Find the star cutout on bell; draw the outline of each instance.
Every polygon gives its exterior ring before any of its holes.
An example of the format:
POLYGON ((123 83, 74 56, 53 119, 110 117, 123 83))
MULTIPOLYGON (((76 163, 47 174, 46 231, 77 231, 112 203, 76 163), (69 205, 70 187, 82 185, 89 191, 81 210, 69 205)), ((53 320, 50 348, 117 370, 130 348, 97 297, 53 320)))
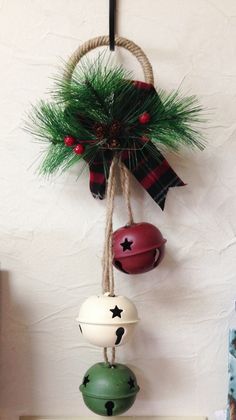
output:
POLYGON ((128 383, 130 387, 130 389, 135 388, 135 386, 134 379, 132 379, 131 376, 128 382, 128 383))
POLYGON ((86 388, 86 385, 90 382, 89 377, 89 375, 88 375, 86 377, 85 375, 83 382, 83 384, 86 388))
POLYGON ((123 311, 123 309, 119 309, 117 305, 116 305, 114 309, 110 309, 110 311, 111 311, 113 315, 112 314, 112 318, 118 317, 121 318, 121 314, 123 311))
POLYGON ((128 238, 125 238, 125 241, 120 244, 123 248, 123 251, 130 250, 131 250, 131 246, 133 243, 133 241, 129 241, 128 238))

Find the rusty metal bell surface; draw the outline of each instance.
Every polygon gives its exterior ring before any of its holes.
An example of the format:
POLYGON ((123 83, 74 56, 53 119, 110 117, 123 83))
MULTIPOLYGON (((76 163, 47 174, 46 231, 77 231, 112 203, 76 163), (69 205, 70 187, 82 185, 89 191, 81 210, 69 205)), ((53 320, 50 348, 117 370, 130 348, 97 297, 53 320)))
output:
POLYGON ((120 228, 113 233, 113 265, 119 270, 128 274, 138 274, 147 272, 158 266, 164 257, 165 245, 166 239, 164 239, 159 229, 150 223, 143 222, 141 223, 134 223, 120 228))

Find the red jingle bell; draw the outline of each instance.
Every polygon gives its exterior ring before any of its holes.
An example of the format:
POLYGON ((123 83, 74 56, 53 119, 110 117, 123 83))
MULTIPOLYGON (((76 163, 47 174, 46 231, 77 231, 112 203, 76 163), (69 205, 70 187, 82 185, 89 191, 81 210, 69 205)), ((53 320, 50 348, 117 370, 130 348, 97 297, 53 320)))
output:
POLYGON ((159 265, 164 256, 166 238, 164 239, 159 229, 150 223, 143 222, 141 223, 135 223, 120 228, 113 233, 113 265, 119 270, 128 274, 138 274, 150 271, 159 265))

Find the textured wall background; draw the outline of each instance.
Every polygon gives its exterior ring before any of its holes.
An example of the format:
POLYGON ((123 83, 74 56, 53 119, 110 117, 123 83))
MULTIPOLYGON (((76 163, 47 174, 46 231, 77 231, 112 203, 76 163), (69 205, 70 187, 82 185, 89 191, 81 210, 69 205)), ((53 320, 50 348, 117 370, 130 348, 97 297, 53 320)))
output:
MULTIPOLYGON (((135 301, 142 319, 133 341, 118 350, 118 361, 130 363, 138 376, 142 390, 130 414, 208 415, 212 420, 214 411, 225 407, 227 388, 227 331, 236 291, 236 164, 235 119, 236 91, 236 2, 232 0, 119 0, 119 34, 132 39, 143 47, 152 62, 158 87, 169 89, 176 88, 181 84, 186 92, 197 93, 212 115, 208 131, 209 145, 203 153, 185 154, 181 158, 169 157, 179 175, 189 184, 185 188, 172 190, 169 194, 165 212, 161 212, 147 194, 134 182, 133 203, 137 220, 146 220, 158 225, 168 239, 167 256, 159 269, 143 276, 127 277, 121 273, 116 273, 117 291, 127 295, 135 301)), ((89 193, 86 172, 76 181, 78 168, 50 181, 39 178, 35 172, 41 146, 35 143, 21 130, 22 120, 31 103, 43 96, 52 83, 49 77, 56 72, 60 59, 68 57, 78 45, 90 37, 106 33, 108 20, 107 0, 0 0, 0 197, 0 256, 3 273, 1 279, 1 350, 0 408, 1 419, 14 420, 18 414, 55 414, 68 415, 89 414, 78 392, 81 376, 88 367, 101 359, 101 351, 83 342, 74 321, 81 303, 90 294, 99 293, 101 277, 101 259, 104 230, 105 202, 95 202, 89 193)), ((134 59, 123 51, 116 55, 141 78, 141 71, 134 59)), ((126 223, 122 200, 118 196, 115 226, 126 223)))

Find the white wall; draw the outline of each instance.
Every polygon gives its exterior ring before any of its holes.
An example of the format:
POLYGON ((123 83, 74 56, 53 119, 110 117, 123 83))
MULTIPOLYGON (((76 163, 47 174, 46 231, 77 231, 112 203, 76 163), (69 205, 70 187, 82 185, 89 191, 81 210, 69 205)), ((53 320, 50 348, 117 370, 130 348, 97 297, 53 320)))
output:
MULTIPOLYGON (((209 107, 211 115, 207 133, 209 147, 202 153, 186 153, 180 158, 170 156, 170 161, 188 186, 170 191, 164 214, 137 183, 133 181, 133 203, 137 220, 146 220, 158 225, 168 240, 167 255, 160 268, 146 275, 130 277, 116 272, 117 291, 130 297, 136 303, 142 320, 133 341, 117 351, 118 360, 130 364, 137 374, 142 389, 130 414, 208 415, 212 419, 214 411, 225 407, 227 388, 227 337, 228 321, 236 291, 236 164, 235 117, 236 93, 236 2, 232 0, 119 0, 119 34, 133 40, 143 48, 152 62, 158 87, 170 90, 182 84, 185 91, 198 94, 204 106, 209 107)), ((78 390, 82 375, 89 366, 102 358, 101 351, 90 346, 82 340, 74 321, 83 298, 100 291, 105 208, 106 203, 94 201, 88 190, 88 178, 85 172, 77 182, 78 167, 48 182, 36 174, 37 160, 42 147, 21 130, 22 120, 31 103, 42 97, 52 84, 50 77, 56 71, 61 58, 66 59, 78 45, 89 38, 107 32, 108 16, 108 0, 0 0, 0 197, 0 256, 3 273, 1 280, 1 390, 0 403, 2 419, 12 420, 18 414, 32 414, 89 415, 78 390)), ((134 59, 122 52, 119 57, 141 79, 141 72, 134 59)), ((118 196, 115 227, 126 223, 122 200, 118 196)))

